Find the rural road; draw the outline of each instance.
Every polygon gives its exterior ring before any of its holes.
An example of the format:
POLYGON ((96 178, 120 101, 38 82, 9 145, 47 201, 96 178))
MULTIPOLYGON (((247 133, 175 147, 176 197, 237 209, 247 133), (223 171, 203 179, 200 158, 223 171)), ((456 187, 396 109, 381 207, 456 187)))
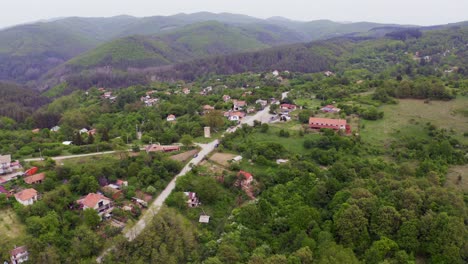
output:
MULTIPOLYGON (((193 165, 197 165, 210 153, 214 150, 216 145, 220 142, 217 139, 207 144, 196 144, 201 147, 201 151, 199 152, 197 157, 193 158, 181 171, 180 173, 176 175, 161 193, 155 200, 148 208, 146 212, 134 226, 128 229, 124 230, 124 235, 130 242, 134 239, 141 233, 153 216, 157 214, 167 198, 174 189, 176 185, 177 178, 182 176, 191 170, 193 165)), ((270 107, 268 106, 263 109, 252 116, 248 116, 241 120, 241 124, 253 125, 254 120, 263 121, 264 120, 269 121, 272 115, 269 112, 270 107)))
MULTIPOLYGON (((134 240, 144 229, 152 219, 160 210, 165 201, 174 189, 176 185, 176 180, 191 170, 193 165, 197 165, 210 153, 214 150, 219 141, 217 139, 207 144, 196 144, 202 148, 197 157, 193 158, 181 171, 180 173, 176 175, 166 187, 153 202, 148 208, 148 210, 143 214, 135 225, 123 231, 123 235, 130 241, 134 240)), ((252 126, 255 120, 268 123, 273 115, 269 114, 270 106, 267 106, 262 110, 251 116, 244 117, 236 128, 240 127, 243 123, 252 126)), ((102 261, 103 257, 113 250, 113 246, 105 250, 96 260, 100 264, 102 261)))
MULTIPOLYGON (((118 152, 116 151, 107 151, 103 152, 98 152, 86 154, 82 154, 72 155, 63 156, 51 157, 52 159, 57 161, 60 160, 70 159, 74 158, 85 157, 103 155, 108 154, 112 154, 118 152)), ((44 159, 42 158, 31 158, 30 159, 26 159, 24 160, 25 162, 40 161, 44 159)), ((127 150, 130 151, 132 150, 127 150)))
POLYGON ((180 173, 176 175, 156 199, 148 208, 146 212, 134 226, 128 229, 124 230, 124 235, 130 242, 134 239, 143 231, 147 224, 159 211, 161 207, 164 203, 175 187, 177 178, 182 176, 191 170, 193 165, 198 165, 203 159, 207 155, 214 150, 215 146, 219 143, 217 139, 207 144, 196 144, 201 147, 201 151, 199 152, 197 157, 193 158, 181 171, 180 173))

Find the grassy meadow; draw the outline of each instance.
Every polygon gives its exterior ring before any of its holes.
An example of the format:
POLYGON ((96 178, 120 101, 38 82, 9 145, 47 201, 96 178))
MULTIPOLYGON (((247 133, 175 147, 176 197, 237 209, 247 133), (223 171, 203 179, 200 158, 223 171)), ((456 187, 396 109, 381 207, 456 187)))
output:
POLYGON ((464 144, 468 144, 468 137, 464 137, 464 133, 468 132, 468 116, 464 113, 466 108, 468 108, 468 97, 459 97, 450 101, 431 101, 427 104, 422 100, 408 99, 398 100, 398 103, 394 105, 385 105, 379 108, 384 112, 384 118, 376 121, 361 120, 360 133, 364 141, 371 143, 386 145, 394 140, 404 139, 404 137, 421 137, 425 136, 424 127, 426 123, 430 123, 434 125, 438 128, 444 128, 449 131, 453 130, 454 137, 464 144))

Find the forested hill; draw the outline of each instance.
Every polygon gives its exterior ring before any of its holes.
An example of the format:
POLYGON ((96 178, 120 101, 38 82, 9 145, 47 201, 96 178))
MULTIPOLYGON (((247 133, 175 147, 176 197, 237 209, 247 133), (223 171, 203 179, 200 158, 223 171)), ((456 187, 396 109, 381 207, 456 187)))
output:
MULTIPOLYGON (((245 45, 251 46, 252 42, 259 41, 264 44, 272 45, 315 40, 338 36, 351 33, 365 32, 374 27, 386 26, 378 23, 351 23, 347 24, 324 20, 305 22, 301 22, 284 19, 260 19, 243 15, 225 13, 217 14, 205 12, 190 14, 179 14, 171 16, 157 16, 141 18, 126 16, 119 16, 107 18, 90 18, 72 17, 11 27, 0 31, 0 80, 28 83, 30 88, 36 88, 35 82, 49 70, 82 53, 93 49, 100 45, 116 39, 137 35, 151 36, 167 34, 195 24, 210 21, 216 21, 237 28, 241 27, 243 36, 231 44, 240 45, 230 50, 237 51, 245 51, 245 45), (249 36, 249 40, 244 39, 249 36)), ((198 44, 202 41, 213 42, 212 36, 204 40, 199 40, 198 44)), ((189 41, 194 32, 187 32, 189 41)), ((223 54, 231 49, 223 49, 223 54)), ((187 58, 192 59, 193 55, 187 58)))
POLYGON ((24 122, 35 110, 49 102, 50 100, 39 95, 38 91, 31 91, 11 83, 4 83, 0 82, 0 129, 11 129, 15 127, 17 122, 24 122))
POLYGON ((208 56, 228 54, 271 47, 276 45, 299 42, 302 40, 300 36, 277 26, 265 25, 255 25, 233 26, 214 21, 209 21, 188 26, 174 32, 153 36, 134 36, 118 39, 102 45, 95 49, 71 60, 67 65, 75 69, 89 68, 98 66, 110 66, 116 68, 159 66, 208 56))
POLYGON ((459 73, 466 73, 467 48, 465 44, 468 40, 468 26, 430 31, 420 31, 416 29, 397 30, 387 34, 383 38, 355 37, 343 37, 303 44, 294 44, 258 51, 209 58, 199 59, 168 66, 152 68, 148 67, 126 72, 112 70, 91 72, 76 72, 67 76, 67 81, 70 86, 84 89, 92 86, 123 87, 127 85, 147 83, 153 80, 192 80, 219 74, 231 74, 251 71, 256 72, 278 70, 309 73, 329 70, 342 74, 346 71, 353 70, 363 70, 375 73, 390 69, 401 74, 442 74, 446 70, 455 67, 459 73))

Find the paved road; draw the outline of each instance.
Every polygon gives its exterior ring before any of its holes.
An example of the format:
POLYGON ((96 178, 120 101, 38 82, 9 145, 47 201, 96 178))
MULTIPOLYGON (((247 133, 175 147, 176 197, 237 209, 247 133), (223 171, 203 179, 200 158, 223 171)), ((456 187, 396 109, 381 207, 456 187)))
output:
MULTIPOLYGON (((176 180, 191 170, 193 165, 198 165, 203 159, 205 157, 214 150, 219 141, 217 139, 207 144, 196 144, 202 148, 197 157, 193 158, 181 171, 180 173, 176 175, 161 193, 148 208, 148 210, 143 214, 135 225, 123 231, 124 236, 130 241, 134 240, 144 229, 147 225, 160 210, 165 201, 176 186, 176 180)), ((240 125, 236 127, 236 128, 243 124, 253 125, 254 119, 263 122, 269 122, 273 115, 269 114, 270 107, 268 106, 252 116, 248 116, 242 119, 240 125)), ((104 256, 115 248, 112 247, 105 250, 96 260, 100 264, 104 256)), ((227 132, 232 132, 228 130, 227 132)))
POLYGON ((128 229, 124 230, 124 235, 130 242, 134 239, 143 231, 147 224, 159 211, 163 204, 175 187, 177 178, 178 178, 184 175, 192 169, 192 166, 197 165, 202 161, 204 157, 214 150, 215 146, 220 142, 217 139, 207 144, 196 144, 201 147, 201 151, 199 152, 197 157, 193 158, 181 171, 180 173, 176 175, 161 193, 152 204, 151 204, 146 212, 134 226, 128 229))

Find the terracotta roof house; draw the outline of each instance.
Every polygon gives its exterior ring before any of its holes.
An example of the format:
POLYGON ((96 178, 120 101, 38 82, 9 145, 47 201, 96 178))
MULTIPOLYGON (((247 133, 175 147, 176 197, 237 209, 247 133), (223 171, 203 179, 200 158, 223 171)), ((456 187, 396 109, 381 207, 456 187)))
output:
POLYGON ((29 257, 29 253, 27 250, 26 246, 19 246, 21 247, 17 247, 10 251, 10 259, 12 264, 17 264, 22 263, 28 261, 29 257))
POLYGON ((209 105, 204 105, 203 108, 204 111, 210 111, 215 109, 213 106, 209 105))
POLYGON ((245 117, 245 113, 244 112, 236 111, 228 111, 224 113, 224 116, 228 118, 231 121, 238 121, 244 117, 245 117))
POLYGON ((116 185, 120 187, 118 188, 121 188, 127 186, 128 186, 128 181, 124 181, 124 180, 119 179, 116 181, 116 185))
POLYGON ((184 192, 184 193, 187 198, 187 202, 186 200, 188 207, 192 208, 195 207, 196 207, 200 204, 199 201, 198 196, 197 198, 196 193, 192 192, 184 192))
POLYGON ((35 184, 42 183, 45 178, 45 173, 38 173, 40 174, 35 174, 31 176, 25 177, 24 180, 27 184, 35 184))
POLYGON ((112 211, 113 207, 111 199, 108 198, 101 194, 95 193, 89 193, 87 196, 81 199, 77 200, 77 203, 81 205, 83 210, 90 208, 96 210, 100 216, 111 211, 112 211))
POLYGON ((238 111, 243 110, 243 108, 247 105, 246 101, 233 100, 233 110, 238 111))
POLYGON ((186 88, 184 88, 182 92, 185 94, 189 94, 190 93, 190 89, 186 88))
POLYGON ((240 170, 237 175, 237 177, 241 180, 241 184, 242 186, 246 186, 251 184, 253 180, 253 176, 252 174, 242 170, 240 170))
POLYGON ((35 189, 31 188, 30 189, 26 189, 19 192, 14 195, 17 201, 25 206, 31 205, 36 201, 38 200, 38 193, 35 189))
POLYGON ((320 109, 322 112, 337 113, 341 111, 341 109, 339 108, 334 107, 336 106, 331 105, 327 105, 325 106, 320 109))
POLYGON ((231 100, 231 97, 228 95, 223 95, 222 99, 223 99, 224 102, 229 102, 227 101, 231 100))
POLYGON ((174 145, 163 145, 153 144, 145 147, 145 149, 147 153, 154 152, 167 152, 178 151, 180 150, 180 146, 174 145))
POLYGON ((280 105, 280 109, 285 110, 296 110, 297 108, 297 106, 293 104, 287 104, 285 103, 280 105))
POLYGON ((35 134, 36 134, 40 132, 40 130, 41 129, 37 128, 30 131, 35 134))
POLYGON ((328 129, 339 130, 346 130, 348 133, 349 127, 349 125, 347 125, 347 121, 344 119, 336 119, 322 118, 310 117, 309 120, 309 127, 313 129, 330 128, 328 129))
POLYGON ((172 114, 171 114, 167 116, 166 120, 170 122, 173 121, 177 120, 176 119, 176 116, 172 114))

